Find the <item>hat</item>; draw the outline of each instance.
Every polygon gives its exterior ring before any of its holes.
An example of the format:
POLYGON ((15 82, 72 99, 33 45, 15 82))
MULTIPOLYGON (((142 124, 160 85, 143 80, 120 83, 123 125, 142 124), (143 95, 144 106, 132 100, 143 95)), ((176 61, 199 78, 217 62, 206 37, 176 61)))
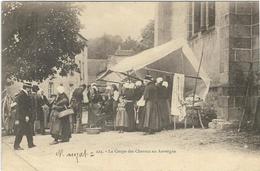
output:
POLYGON ((163 81, 162 84, 162 86, 166 87, 167 89, 168 87, 168 82, 167 81, 163 81))
POLYGON ((132 89, 136 88, 135 87, 135 84, 133 83, 129 83, 129 87, 127 88, 132 89))
POLYGON ((144 79, 145 80, 147 80, 152 81, 153 79, 154 78, 150 75, 146 75, 144 79))
POLYGON ((60 93, 60 94, 65 92, 65 90, 63 86, 58 86, 57 89, 58 93, 60 93))
POLYGON ((32 87, 32 91, 35 92, 37 92, 39 90, 39 86, 37 85, 33 85, 32 87))
POLYGON ((92 83, 91 86, 92 87, 98 85, 96 83, 92 83))
POLYGON ((92 90, 93 89, 96 91, 98 91, 98 88, 96 86, 92 86, 92 90))
POLYGON ((29 82, 24 82, 23 85, 23 87, 30 88, 32 88, 32 84, 29 82))
POLYGON ((157 83, 161 83, 163 80, 163 78, 162 77, 158 77, 156 80, 157 83))
POLYGON ((129 88, 129 83, 124 83, 123 86, 125 88, 129 88))

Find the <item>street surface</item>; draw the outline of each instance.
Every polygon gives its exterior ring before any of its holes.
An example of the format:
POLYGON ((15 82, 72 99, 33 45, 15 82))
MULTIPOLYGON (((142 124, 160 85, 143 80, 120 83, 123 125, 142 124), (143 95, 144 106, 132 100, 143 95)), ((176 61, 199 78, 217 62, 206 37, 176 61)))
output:
POLYGON ((175 131, 163 131, 157 134, 144 136, 141 132, 133 132, 120 134, 114 131, 107 132, 103 132, 97 135, 90 135, 86 133, 80 134, 73 134, 70 143, 62 143, 55 145, 48 145, 53 139, 48 135, 35 135, 34 140, 37 147, 32 149, 28 149, 26 143, 26 137, 24 137, 21 146, 25 149, 22 151, 14 151, 13 146, 14 136, 2 137, 2 171, 54 171, 58 170, 67 171, 71 170, 76 171, 144 171, 148 170, 151 171, 260 171, 260 135, 249 135, 244 133, 236 134, 232 132, 224 132, 208 129, 204 130, 200 129, 180 129, 175 131))

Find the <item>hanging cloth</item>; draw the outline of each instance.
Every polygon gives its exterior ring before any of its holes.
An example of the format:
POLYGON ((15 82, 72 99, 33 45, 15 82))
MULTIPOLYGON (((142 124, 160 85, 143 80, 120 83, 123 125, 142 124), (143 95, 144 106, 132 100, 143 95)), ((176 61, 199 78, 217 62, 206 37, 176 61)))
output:
POLYGON ((171 106, 171 115, 177 116, 179 117, 179 121, 183 120, 186 115, 186 109, 184 104, 183 106, 184 100, 184 96, 183 98, 184 90, 184 84, 185 76, 182 74, 174 74, 173 81, 172 95, 171 106))

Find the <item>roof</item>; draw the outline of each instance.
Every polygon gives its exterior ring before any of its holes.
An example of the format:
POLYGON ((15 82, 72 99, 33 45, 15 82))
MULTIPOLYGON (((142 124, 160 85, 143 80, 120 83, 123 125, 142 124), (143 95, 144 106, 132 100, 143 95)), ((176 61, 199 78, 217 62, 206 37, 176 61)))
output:
POLYGON ((115 56, 130 56, 134 54, 134 51, 132 50, 125 50, 119 49, 115 52, 115 56))
MULTIPOLYGON (((199 66, 199 62, 192 50, 189 46, 186 40, 182 39, 177 39, 168 42, 164 44, 144 51, 140 53, 130 57, 124 59, 117 64, 109 68, 110 69, 99 78, 104 80, 112 78, 115 80, 121 78, 117 76, 114 79, 111 75, 113 73, 135 73, 137 76, 142 77, 146 74, 146 67, 153 69, 161 70, 166 71, 172 73, 181 73, 192 76, 196 77, 199 66)), ((203 83, 201 91, 201 96, 204 100, 209 88, 210 80, 205 70, 201 66, 199 76, 202 79, 203 83)), ((195 81, 189 81, 193 83, 195 81)), ((117 81, 123 81, 122 80, 117 81)))

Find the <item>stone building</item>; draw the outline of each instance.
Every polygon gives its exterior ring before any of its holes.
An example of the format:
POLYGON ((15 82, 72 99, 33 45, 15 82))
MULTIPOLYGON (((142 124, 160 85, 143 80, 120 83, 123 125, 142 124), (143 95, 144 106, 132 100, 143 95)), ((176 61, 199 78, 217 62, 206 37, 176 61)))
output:
POLYGON ((217 110, 217 117, 227 121, 235 121, 240 120, 243 111, 246 91, 248 86, 249 78, 256 78, 249 85, 250 104, 251 114, 255 109, 254 97, 259 96, 259 76, 260 68, 259 45, 259 4, 257 1, 253 2, 208 2, 159 2, 156 9, 155 26, 155 46, 162 44, 170 40, 178 38, 185 38, 188 42, 196 55, 199 59, 203 56, 202 66, 207 72, 211 79, 211 86, 207 101, 212 102, 217 110), (249 68, 252 63, 252 70, 249 68), (247 77, 252 74, 254 77, 247 77))

